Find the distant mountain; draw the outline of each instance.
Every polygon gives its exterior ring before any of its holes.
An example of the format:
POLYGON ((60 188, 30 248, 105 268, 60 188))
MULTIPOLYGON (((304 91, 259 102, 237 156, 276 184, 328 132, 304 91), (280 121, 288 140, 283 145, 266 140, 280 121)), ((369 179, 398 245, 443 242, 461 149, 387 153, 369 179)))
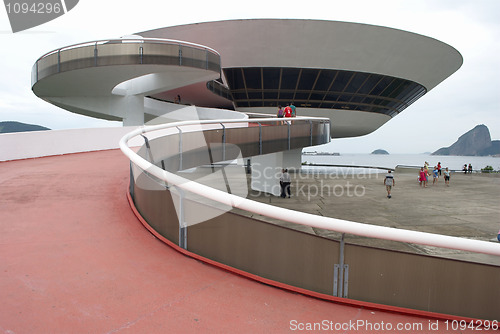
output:
POLYGON ((485 125, 478 125, 476 127, 459 137, 459 138, 452 146, 441 148, 431 154, 434 155, 446 155, 469 156, 479 156, 496 155, 500 154, 500 141, 496 140, 492 142, 489 130, 485 125))
POLYGON ((374 150, 374 151, 370 153, 373 154, 377 154, 386 155, 390 155, 388 154, 390 153, 385 150, 381 149, 376 149, 378 150, 374 150))
POLYGON ((50 130, 50 129, 42 126, 23 123, 19 122, 11 121, 3 121, 5 122, 0 122, 0 133, 13 133, 18 132, 37 131, 50 130))

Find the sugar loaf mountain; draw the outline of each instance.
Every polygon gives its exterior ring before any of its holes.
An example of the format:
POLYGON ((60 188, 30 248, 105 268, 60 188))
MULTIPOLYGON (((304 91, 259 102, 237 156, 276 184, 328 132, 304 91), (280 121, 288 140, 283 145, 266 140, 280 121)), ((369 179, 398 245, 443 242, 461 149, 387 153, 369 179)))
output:
POLYGON ((432 155, 446 155, 469 156, 496 156, 500 155, 500 140, 491 140, 489 129, 484 125, 477 125, 476 127, 459 137, 455 143, 448 147, 443 147, 432 153, 432 155))

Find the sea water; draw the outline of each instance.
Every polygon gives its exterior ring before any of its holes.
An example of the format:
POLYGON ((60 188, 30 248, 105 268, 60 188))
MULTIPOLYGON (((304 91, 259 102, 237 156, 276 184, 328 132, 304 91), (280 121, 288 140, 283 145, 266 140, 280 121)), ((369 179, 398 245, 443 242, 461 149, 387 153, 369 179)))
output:
MULTIPOLYGON (((422 167, 426 161, 429 163, 429 168, 433 168, 439 161, 443 169, 447 167, 451 170, 462 170, 464 164, 471 164, 474 170, 479 170, 487 166, 491 166, 495 170, 500 170, 500 157, 494 157, 488 156, 484 157, 474 156, 441 156, 426 154, 391 154, 387 155, 371 154, 341 154, 339 155, 302 155, 302 162, 306 164, 317 164, 347 166, 352 166, 361 167, 359 166, 379 167, 381 170, 372 170, 356 168, 357 172, 381 172, 384 168, 393 169, 398 165, 407 166, 422 167)), ((306 171, 311 169, 320 170, 330 167, 316 167, 304 165, 302 168, 306 171)))

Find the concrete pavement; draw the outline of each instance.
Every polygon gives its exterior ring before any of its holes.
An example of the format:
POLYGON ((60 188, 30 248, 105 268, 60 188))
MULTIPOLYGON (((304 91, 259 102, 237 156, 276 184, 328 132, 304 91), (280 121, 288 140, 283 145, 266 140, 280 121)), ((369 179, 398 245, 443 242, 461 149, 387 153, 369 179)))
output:
MULTIPOLYGON (((446 186, 442 176, 434 186, 431 179, 426 189, 419 186, 416 173, 398 172, 393 173, 396 183, 392 192, 392 198, 388 199, 383 181, 385 174, 359 174, 344 175, 333 170, 325 174, 316 174, 292 173, 292 198, 282 198, 251 191, 248 198, 293 210, 364 223, 488 241, 497 242, 497 235, 500 228, 500 175, 491 175, 454 173, 451 177, 450 186, 446 186)), ((500 265, 499 257, 404 243, 346 235, 346 242, 410 252, 434 255, 500 265)), ((260 216, 256 218, 279 224, 285 224, 292 228, 334 239, 340 239, 341 233, 280 222, 260 216)))

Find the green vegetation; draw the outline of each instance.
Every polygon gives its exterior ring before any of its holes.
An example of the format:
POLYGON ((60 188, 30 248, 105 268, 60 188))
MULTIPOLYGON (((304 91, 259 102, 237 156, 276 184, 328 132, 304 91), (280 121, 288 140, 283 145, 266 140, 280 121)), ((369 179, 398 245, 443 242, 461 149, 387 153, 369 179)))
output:
POLYGON ((494 167, 487 165, 489 166, 485 166, 487 167, 481 169, 481 172, 484 173, 491 173, 495 172, 493 168, 494 167))

